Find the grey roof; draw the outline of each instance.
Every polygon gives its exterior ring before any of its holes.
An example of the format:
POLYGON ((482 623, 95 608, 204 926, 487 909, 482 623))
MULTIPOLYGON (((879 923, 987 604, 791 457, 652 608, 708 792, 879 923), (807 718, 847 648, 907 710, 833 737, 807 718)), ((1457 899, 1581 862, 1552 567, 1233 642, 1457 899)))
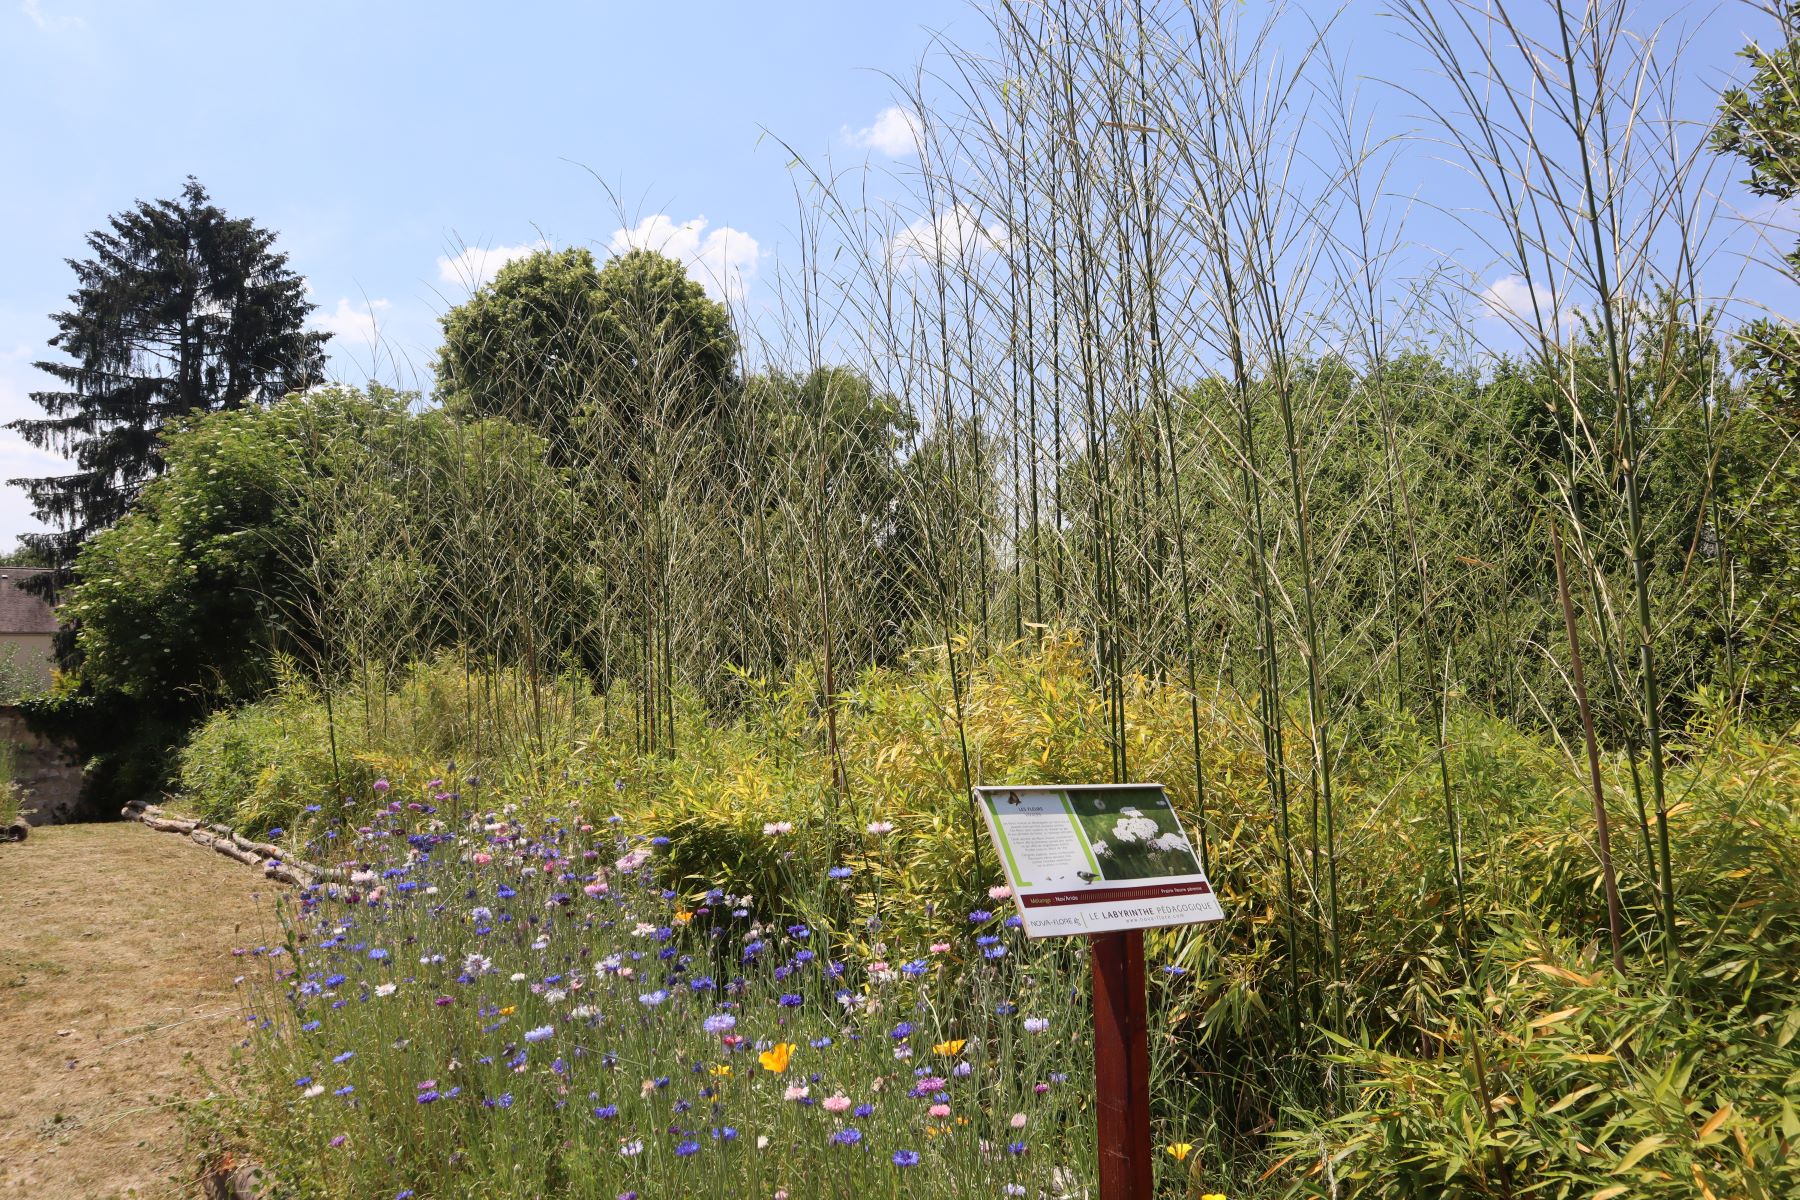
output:
POLYGON ((46 568, 0 567, 0 634, 41 634, 56 633, 58 626, 54 613, 44 597, 23 590, 18 584, 25 579, 48 573, 46 568))

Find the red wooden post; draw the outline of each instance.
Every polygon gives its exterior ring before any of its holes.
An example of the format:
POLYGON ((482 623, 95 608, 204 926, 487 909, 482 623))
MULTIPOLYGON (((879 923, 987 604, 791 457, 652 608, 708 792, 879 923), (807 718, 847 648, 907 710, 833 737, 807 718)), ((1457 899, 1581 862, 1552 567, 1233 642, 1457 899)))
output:
POLYGON ((1089 935, 1095 1029, 1095 1068, 1100 1200, 1152 1200, 1153 1170, 1149 1104, 1149 1064, 1143 931, 1132 930, 1089 935))

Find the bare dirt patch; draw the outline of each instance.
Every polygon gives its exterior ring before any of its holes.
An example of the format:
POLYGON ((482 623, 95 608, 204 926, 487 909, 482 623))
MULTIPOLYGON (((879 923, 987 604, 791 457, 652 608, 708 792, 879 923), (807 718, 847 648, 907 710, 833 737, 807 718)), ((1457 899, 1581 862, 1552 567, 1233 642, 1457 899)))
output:
POLYGON ((196 1165, 187 1155, 175 1103, 205 1097, 199 1066, 220 1067, 243 1037, 243 1009, 233 981, 243 964, 231 955, 232 948, 263 943, 274 926, 272 898, 281 888, 235 862, 170 835, 153 833, 134 823, 40 827, 24 844, 0 845, 0 1195, 50 1199, 193 1196, 196 1165))

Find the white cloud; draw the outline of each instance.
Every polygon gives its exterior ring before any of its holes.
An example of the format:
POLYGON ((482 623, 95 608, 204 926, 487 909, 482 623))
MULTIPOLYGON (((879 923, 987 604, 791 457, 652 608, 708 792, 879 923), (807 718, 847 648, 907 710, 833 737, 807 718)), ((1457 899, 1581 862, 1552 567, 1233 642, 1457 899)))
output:
POLYGON ((724 225, 706 232, 708 221, 702 216, 677 224, 666 214, 656 214, 643 219, 633 228, 614 231, 607 248, 615 255, 636 248, 654 250, 684 264, 691 274, 715 299, 733 303, 741 301, 756 270, 761 252, 755 237, 724 225))
POLYGON ((1533 329, 1541 319, 1547 327, 1555 325, 1558 320, 1555 308, 1555 297, 1551 287, 1541 283, 1529 285, 1521 275, 1509 274, 1494 281, 1481 291, 1479 299, 1490 315, 1501 318, 1516 326, 1533 329))
POLYGON ((392 305, 387 299, 374 299, 359 307, 347 298, 339 298, 335 311, 314 313, 308 321, 310 328, 334 335, 328 351, 340 353, 355 345, 374 347, 381 338, 381 317, 392 305))
POLYGON ((71 15, 54 16, 45 14, 42 8, 42 0, 21 0, 20 9, 24 14, 38 29, 49 32, 55 32, 62 29, 77 28, 85 23, 79 16, 71 15))
POLYGON ((471 292, 489 282, 497 271, 507 263, 548 248, 547 244, 541 240, 535 243, 510 246, 482 247, 470 246, 453 256, 438 258, 437 265, 439 279, 444 283, 463 286, 471 292))
POLYGON ((854 145, 875 150, 892 157, 898 157, 917 151, 921 130, 918 118, 909 110, 896 106, 891 106, 880 112, 870 126, 856 131, 844 130, 848 140, 854 145))
POLYGON ((972 259, 1005 249, 1008 240, 1005 228, 997 223, 984 226, 975 212, 960 202, 932 217, 921 216, 892 237, 887 245, 890 263, 897 266, 913 261, 951 261, 972 259))

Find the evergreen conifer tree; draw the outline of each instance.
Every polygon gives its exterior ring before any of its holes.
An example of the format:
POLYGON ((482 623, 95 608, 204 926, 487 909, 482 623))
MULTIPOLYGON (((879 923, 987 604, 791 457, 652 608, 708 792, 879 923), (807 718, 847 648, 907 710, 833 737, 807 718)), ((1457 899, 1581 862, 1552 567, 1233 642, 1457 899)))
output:
POLYGON ((9 481, 27 489, 39 518, 58 531, 24 536, 23 543, 67 569, 85 538, 120 518, 143 485, 163 468, 159 438, 165 425, 190 413, 265 403, 320 379, 327 334, 306 331, 305 282, 272 247, 276 234, 212 205, 204 188, 190 176, 178 199, 139 202, 87 237, 93 257, 69 262, 79 281, 68 310, 54 315, 59 330, 49 341, 71 361, 33 364, 60 382, 62 389, 31 394, 47 416, 13 421, 8 426, 39 447, 73 457, 77 469, 71 474, 9 481))

